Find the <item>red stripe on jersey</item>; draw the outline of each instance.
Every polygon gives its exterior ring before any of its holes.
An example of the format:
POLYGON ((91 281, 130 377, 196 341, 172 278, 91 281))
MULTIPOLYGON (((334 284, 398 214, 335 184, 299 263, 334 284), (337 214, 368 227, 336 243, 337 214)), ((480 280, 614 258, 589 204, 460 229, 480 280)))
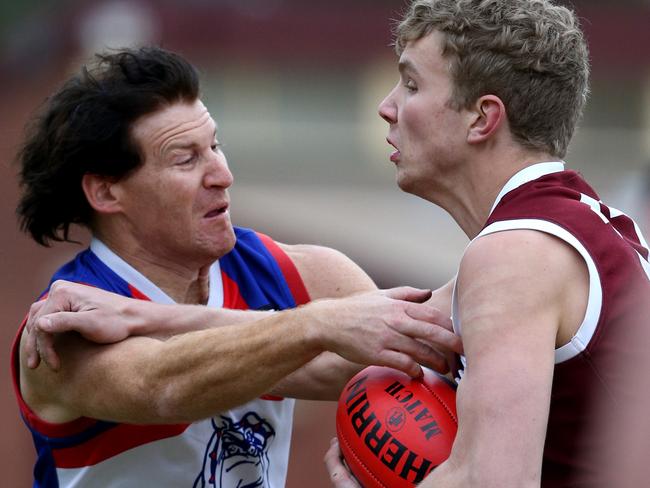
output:
POLYGON ((20 372, 20 356, 19 358, 20 343, 24 328, 26 324, 28 316, 25 316, 13 341, 11 352, 11 369, 13 389, 19 404, 19 408, 22 414, 31 425, 30 414, 31 416, 31 411, 23 399, 20 389, 19 370, 20 372))
POLYGON ((94 465, 105 460, 135 447, 159 440, 179 435, 185 431, 190 424, 183 424, 155 426, 122 424, 117 424, 116 426, 77 446, 53 450, 52 453, 56 466, 60 468, 79 468, 94 465))
POLYGON ((262 395, 260 398, 260 399, 268 401, 283 401, 284 399, 284 397, 276 396, 266 394, 268 395, 262 395))
POLYGON ((99 422, 97 420, 85 417, 81 417, 71 421, 63 423, 51 423, 44 420, 35 414, 27 405, 20 396, 19 401, 22 413, 27 423, 31 427, 37 432, 45 436, 53 438, 63 438, 73 436, 82 433, 99 422))
POLYGON ((221 273, 223 286, 224 300, 223 308, 242 310, 247 310, 250 308, 241 295, 238 284, 233 280, 222 270, 221 273))
POLYGON ((133 298, 149 301, 151 301, 151 299, 136 288, 130 284, 128 284, 129 291, 131 292, 133 298))
POLYGON ((278 245, 269 237, 263 234, 257 233, 258 236, 267 249, 275 259, 279 266, 290 289, 297 306, 310 302, 311 299, 302 279, 294 263, 278 245))

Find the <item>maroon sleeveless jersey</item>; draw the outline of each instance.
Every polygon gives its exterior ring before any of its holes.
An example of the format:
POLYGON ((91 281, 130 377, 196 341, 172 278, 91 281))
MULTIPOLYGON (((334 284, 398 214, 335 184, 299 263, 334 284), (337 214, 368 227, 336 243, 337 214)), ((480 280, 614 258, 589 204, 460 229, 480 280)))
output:
POLYGON ((616 426, 625 414, 627 405, 635 401, 635 383, 650 372, 636 366, 648 354, 640 337, 650 337, 646 332, 650 324, 650 266, 648 262, 648 247, 637 225, 623 213, 602 203, 595 192, 577 172, 564 170, 562 163, 543 163, 526 168, 511 179, 499 196, 480 236, 508 229, 532 229, 552 234, 573 247, 584 259, 589 272, 589 299, 583 323, 569 343, 556 350, 551 402, 542 471, 542 487, 609 487, 603 475, 609 467, 604 455, 613 443, 618 442, 616 426))

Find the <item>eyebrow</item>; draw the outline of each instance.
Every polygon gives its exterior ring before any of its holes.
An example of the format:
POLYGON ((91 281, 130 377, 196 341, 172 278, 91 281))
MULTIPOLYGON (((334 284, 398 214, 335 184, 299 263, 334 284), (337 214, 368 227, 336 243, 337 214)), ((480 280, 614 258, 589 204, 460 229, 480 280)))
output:
MULTIPOLYGON (((171 145, 167 148, 167 151, 178 150, 183 150, 192 149, 198 145, 195 143, 188 143, 178 142, 180 143, 175 143, 171 145)), ((217 138, 217 126, 215 123, 215 127, 212 138, 215 139, 217 138)))
POLYGON ((399 61, 398 68, 399 72, 402 74, 407 71, 411 72, 417 75, 418 71, 413 63, 408 59, 404 59, 399 61))

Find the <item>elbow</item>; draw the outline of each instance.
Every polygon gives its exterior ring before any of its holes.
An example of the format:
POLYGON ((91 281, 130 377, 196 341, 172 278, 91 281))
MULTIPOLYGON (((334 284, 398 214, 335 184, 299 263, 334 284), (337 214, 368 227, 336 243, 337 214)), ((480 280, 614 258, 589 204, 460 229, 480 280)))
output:
POLYGON ((506 487, 529 488, 539 488, 541 483, 541 467, 527 469, 511 461, 505 462, 492 459, 481 460, 471 457, 463 457, 462 461, 453 451, 451 456, 434 470, 428 478, 422 483, 421 487, 446 486, 479 486, 483 488, 501 488, 506 487))
POLYGON ((153 411, 153 415, 160 423, 165 424, 182 422, 196 420, 187 418, 183 415, 182 408, 181 395, 178 391, 173 382, 158 381, 149 385, 149 397, 151 401, 151 406, 153 411))
POLYGON ((144 423, 155 423, 166 424, 177 423, 196 420, 196 419, 187 418, 187 412, 183 410, 183 405, 187 406, 189 402, 183 395, 182 388, 177 378, 165 374, 157 368, 153 367, 148 369, 146 373, 140 375, 138 388, 142 402, 142 412, 145 417, 144 423))
POLYGON ((148 400, 148 405, 151 410, 151 416, 155 418, 155 422, 163 424, 188 423, 211 417, 218 413, 245 403, 255 397, 241 397, 236 390, 242 387, 232 382, 203 384, 195 375, 175 374, 160 374, 153 373, 148 374, 144 386, 148 400))
POLYGON ((467 486, 480 486, 486 488, 501 488, 507 486, 526 488, 539 488, 541 483, 540 470, 531 471, 522 469, 509 463, 507 466, 500 466, 496 465, 490 466, 468 466, 465 472, 465 477, 467 481, 467 486))

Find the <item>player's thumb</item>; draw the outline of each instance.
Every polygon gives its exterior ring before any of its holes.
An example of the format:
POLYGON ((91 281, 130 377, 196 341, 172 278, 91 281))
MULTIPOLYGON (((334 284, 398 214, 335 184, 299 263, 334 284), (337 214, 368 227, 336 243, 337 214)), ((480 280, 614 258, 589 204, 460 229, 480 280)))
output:
POLYGON ((390 298, 412 302, 422 303, 428 300, 432 294, 431 290, 427 289, 420 289, 412 287, 405 286, 401 287, 385 290, 385 295, 390 298))

